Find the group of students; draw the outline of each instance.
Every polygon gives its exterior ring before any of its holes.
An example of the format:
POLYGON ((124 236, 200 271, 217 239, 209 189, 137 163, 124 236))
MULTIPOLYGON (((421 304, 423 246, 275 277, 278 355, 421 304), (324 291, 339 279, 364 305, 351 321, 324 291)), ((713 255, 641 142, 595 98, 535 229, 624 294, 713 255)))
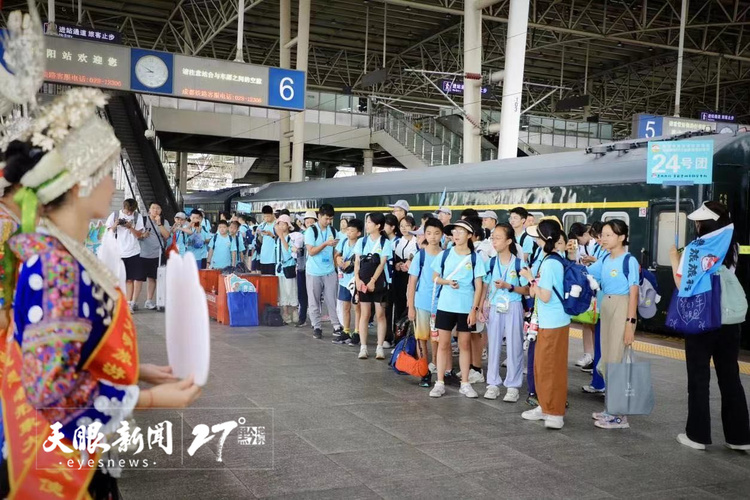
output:
MULTIPOLYGON (((530 410, 522 412, 523 419, 543 421, 546 428, 563 428, 568 396, 568 342, 571 319, 563 304, 565 269, 570 261, 586 266, 597 295, 591 306, 596 309, 596 325, 584 325, 584 356, 575 364, 593 375, 591 383, 582 387, 585 393, 604 393, 608 363, 621 363, 627 347, 633 345, 637 323, 641 274, 639 260, 628 252, 629 226, 618 218, 586 225, 575 222, 566 233, 557 216, 543 217, 538 221, 522 206, 509 211, 508 222, 499 223, 496 212, 465 209, 454 223, 450 207, 440 207, 435 213, 425 214, 418 227, 404 199, 390 205, 393 214, 369 213, 364 220, 347 219, 338 233, 331 226, 335 212, 331 205, 322 205, 318 213, 307 212, 303 243, 294 250, 307 254, 307 285, 314 338, 322 338, 320 320, 322 304, 326 304, 333 328, 333 343, 359 346, 359 359, 368 359, 368 326, 375 324, 375 359, 384 359, 398 321, 403 316, 412 321, 421 352, 429 356, 430 373, 418 382, 436 399, 446 393, 446 384, 457 384, 460 393, 472 399, 479 396, 472 384, 487 382, 483 398, 498 399, 504 386, 503 402, 516 403, 526 378, 530 410), (500 372, 503 344, 505 348, 505 378, 500 372), (460 372, 453 371, 453 356, 457 352, 460 372)), ((730 424, 728 443, 741 450, 750 445, 746 406, 736 365, 739 337, 733 338, 734 370, 724 364, 722 376, 732 380, 723 384, 738 412, 739 423, 730 424)), ((631 427, 626 415, 612 415, 603 410, 592 414, 594 426, 603 429, 625 429, 631 427)), ((700 210, 688 217, 695 222, 699 236, 717 225, 700 210)), ((710 442, 703 429, 707 418, 702 400, 691 404, 691 408, 700 408, 700 440, 710 442)), ((717 203, 711 206, 725 224, 729 217, 725 207, 717 203)), ((729 251, 724 264, 730 269, 736 262, 736 251, 729 251)), ((683 444, 691 439, 681 434, 683 444)))

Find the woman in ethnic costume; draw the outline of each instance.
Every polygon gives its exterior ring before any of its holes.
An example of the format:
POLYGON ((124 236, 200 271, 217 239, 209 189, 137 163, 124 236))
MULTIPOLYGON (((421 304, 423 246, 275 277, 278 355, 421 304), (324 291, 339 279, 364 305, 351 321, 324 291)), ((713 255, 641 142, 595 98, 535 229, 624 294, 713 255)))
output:
POLYGON ((201 389, 189 378, 183 381, 162 383, 173 379, 168 368, 139 365, 135 330, 125 298, 109 270, 83 245, 90 219, 106 217, 114 189, 111 168, 119 157, 120 146, 110 125, 95 114, 105 103, 105 95, 95 89, 74 89, 57 99, 36 118, 26 143, 13 145, 15 154, 6 158, 5 179, 23 186, 15 197, 22 209, 22 234, 11 238, 10 247, 20 262, 3 383, 3 461, 0 470, 0 497, 23 498, 118 498, 115 477, 96 468, 101 449, 89 454, 76 450, 72 444, 76 427, 100 422, 102 435, 112 434, 135 408, 164 407, 185 407, 197 398, 201 389), (139 375, 142 381, 160 384, 146 390, 138 390, 139 375), (66 467, 68 459, 83 460, 84 467, 66 467), (69 453, 48 438, 58 436, 69 453), (38 227, 34 228, 37 212, 41 217, 38 227), (89 458, 95 466, 87 467, 89 458))

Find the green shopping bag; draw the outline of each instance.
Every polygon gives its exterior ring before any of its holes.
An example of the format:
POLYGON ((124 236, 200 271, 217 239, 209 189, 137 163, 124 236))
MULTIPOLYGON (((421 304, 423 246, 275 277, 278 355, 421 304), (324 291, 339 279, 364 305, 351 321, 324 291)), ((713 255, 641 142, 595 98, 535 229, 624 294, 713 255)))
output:
POLYGON ((571 321, 575 323, 584 324, 588 324, 595 325, 598 320, 596 297, 593 297, 590 306, 588 310, 576 316, 571 317, 571 321))

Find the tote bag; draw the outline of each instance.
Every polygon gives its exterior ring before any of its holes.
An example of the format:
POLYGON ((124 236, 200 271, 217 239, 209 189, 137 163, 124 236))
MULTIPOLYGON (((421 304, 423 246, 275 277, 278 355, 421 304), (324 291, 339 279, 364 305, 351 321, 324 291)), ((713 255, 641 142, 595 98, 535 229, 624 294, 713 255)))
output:
POLYGON ((688 297, 680 297, 676 289, 673 293, 667 315, 666 326, 676 332, 686 335, 698 334, 719 329, 722 323, 721 319, 721 281, 717 272, 711 275, 711 290, 688 297))
POLYGON ((621 363, 608 363, 606 367, 606 378, 607 388, 605 398, 606 412, 612 415, 647 415, 652 412, 654 405, 654 396, 651 378, 651 366, 649 362, 635 362, 631 347, 627 347, 621 363))
POLYGON ((258 306, 258 294, 254 292, 227 292, 227 302, 229 313, 229 320, 230 326, 235 327, 243 326, 246 327, 259 325, 258 306))

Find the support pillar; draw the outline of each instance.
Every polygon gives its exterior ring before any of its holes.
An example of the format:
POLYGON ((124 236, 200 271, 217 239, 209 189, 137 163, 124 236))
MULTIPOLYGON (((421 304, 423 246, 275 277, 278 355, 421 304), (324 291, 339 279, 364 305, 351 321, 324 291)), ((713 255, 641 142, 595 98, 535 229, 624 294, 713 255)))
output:
POLYGON ((83 21, 83 8, 82 1, 84 0, 78 0, 77 17, 77 23, 79 26, 82 25, 83 21))
MULTIPOLYGON (((279 157, 279 177, 280 181, 287 182, 291 180, 292 153, 291 146, 291 140, 292 130, 289 111, 280 111, 279 157)), ((291 68, 291 50, 288 46, 291 39, 291 0, 280 0, 280 67, 286 69, 291 68)))
POLYGON ((721 57, 719 57, 717 63, 716 87, 715 104, 714 111, 719 112, 720 89, 721 66, 721 57))
POLYGON ((684 54, 684 43, 686 23, 688 12, 688 0, 682 0, 682 4, 680 20, 679 40, 677 66, 675 101, 674 114, 675 118, 680 116, 680 105, 682 81, 683 60, 684 54))
POLYGON ((47 11, 48 23, 47 34, 53 35, 57 35, 57 29, 55 19, 55 0, 48 0, 48 6, 47 11))
POLYGON ((529 8, 529 0, 515 0, 510 3, 509 19, 507 33, 502 104, 500 123, 498 156, 500 159, 517 157, 517 153, 522 101, 522 92, 529 8))
POLYGON ((237 35, 236 56, 234 60, 236 62, 244 62, 243 53, 244 20, 245 10, 245 0, 238 0, 238 20, 237 35))
MULTIPOLYGON (((464 114, 463 129, 463 163, 472 163, 481 161, 481 79, 465 77, 463 95, 464 114)), ((482 12, 477 0, 464 0, 464 74, 481 75, 482 69, 482 12)))
POLYGON ((372 174, 373 170, 373 166, 374 152, 373 150, 363 150, 363 158, 364 160, 362 172, 364 175, 368 175, 372 174))
MULTIPOLYGON (((306 71, 308 70, 310 14, 311 0, 299 0, 298 13, 297 48, 297 54, 296 69, 300 71, 306 71)), ((305 115, 304 110, 296 113, 294 120, 293 144, 291 178, 292 182, 303 182, 305 177, 304 158, 304 140, 305 115)))
POLYGON ((186 194, 187 190, 188 164, 188 152, 180 152, 178 156, 178 173, 178 188, 181 195, 183 196, 186 194))

